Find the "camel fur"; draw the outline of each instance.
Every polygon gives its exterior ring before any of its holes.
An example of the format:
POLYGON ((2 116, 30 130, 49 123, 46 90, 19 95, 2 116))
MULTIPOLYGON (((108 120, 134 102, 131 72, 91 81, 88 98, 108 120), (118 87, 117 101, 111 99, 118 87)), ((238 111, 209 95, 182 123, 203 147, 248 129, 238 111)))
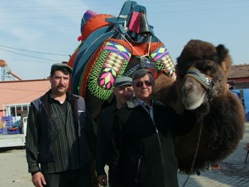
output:
POLYGON ((178 113, 182 113, 185 107, 189 108, 198 115, 198 119, 193 130, 188 134, 184 136, 177 136, 175 139, 175 149, 179 167, 183 172, 190 173, 197 169, 204 169, 209 162, 219 161, 225 158, 234 151, 242 137, 244 132, 245 116, 243 105, 238 97, 227 89, 227 77, 231 68, 232 61, 228 51, 223 44, 216 47, 210 43, 199 40, 190 40, 186 45, 177 60, 176 69, 177 78, 175 82, 171 80, 167 76, 162 75, 156 80, 154 96, 166 105, 173 107, 178 113), (205 90, 202 85, 191 76, 185 76, 190 67, 198 70, 203 74, 212 79, 212 90, 205 90), (195 108, 191 108, 191 103, 201 103, 195 108), (193 99, 199 98, 198 102, 193 99))

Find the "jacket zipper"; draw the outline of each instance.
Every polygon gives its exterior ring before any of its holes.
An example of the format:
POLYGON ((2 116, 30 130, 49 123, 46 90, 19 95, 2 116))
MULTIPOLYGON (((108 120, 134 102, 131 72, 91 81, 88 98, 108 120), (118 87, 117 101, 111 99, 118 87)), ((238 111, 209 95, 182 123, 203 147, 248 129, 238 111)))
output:
POLYGON ((142 160, 143 158, 141 154, 138 161, 136 176, 135 181, 137 184, 139 182, 139 178, 141 171, 141 166, 142 160))
MULTIPOLYGON (((164 175, 166 175, 165 168, 165 164, 163 158, 162 148, 161 141, 159 136, 159 132, 156 126, 154 119, 154 108, 152 108, 146 109, 144 106, 144 108, 148 113, 150 117, 154 127, 156 131, 156 134, 158 141, 159 148, 160 152, 160 156, 162 165, 163 169, 162 167, 164 175)), ((167 185, 165 181, 165 179, 163 179, 164 185, 166 187, 167 187, 167 185)), ((140 162, 139 164, 141 164, 140 162)))
MULTIPOLYGON (((155 125, 154 123, 154 125, 156 132, 157 137, 159 146, 161 159, 163 170, 164 175, 166 175, 165 170, 165 164, 163 158, 162 148, 161 141, 159 136, 159 132, 155 125)), ((163 179, 164 181, 165 187, 168 185, 165 183, 165 179, 163 179)))
MULTIPOLYGON (((163 169, 162 167, 164 175, 166 175, 165 168, 165 164, 163 159, 162 146, 161 141, 159 136, 159 132, 157 128, 154 120, 154 112, 150 110, 149 113, 149 114, 151 117, 151 119, 153 123, 154 127, 156 131, 156 135, 158 140, 158 142, 160 153, 161 161, 162 165, 163 169), (153 114, 153 116, 151 116, 150 112, 152 112, 153 114)), ((163 180, 165 187, 167 187, 167 185, 165 181, 165 179, 163 179, 163 180)))

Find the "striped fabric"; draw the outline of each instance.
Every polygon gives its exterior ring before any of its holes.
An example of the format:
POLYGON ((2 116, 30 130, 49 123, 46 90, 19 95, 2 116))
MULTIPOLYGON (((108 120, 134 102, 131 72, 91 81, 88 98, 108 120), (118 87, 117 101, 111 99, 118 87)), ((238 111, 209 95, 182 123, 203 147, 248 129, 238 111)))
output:
POLYGON ((67 101, 62 104, 52 99, 51 107, 53 116, 52 115, 53 123, 52 132, 58 132, 51 136, 53 137, 52 141, 52 147, 54 158, 54 162, 46 163, 41 164, 41 170, 45 173, 53 173, 63 171, 70 169, 74 169, 79 168, 80 159, 79 156, 79 145, 76 134, 76 129, 73 117, 72 109, 69 102, 67 101))

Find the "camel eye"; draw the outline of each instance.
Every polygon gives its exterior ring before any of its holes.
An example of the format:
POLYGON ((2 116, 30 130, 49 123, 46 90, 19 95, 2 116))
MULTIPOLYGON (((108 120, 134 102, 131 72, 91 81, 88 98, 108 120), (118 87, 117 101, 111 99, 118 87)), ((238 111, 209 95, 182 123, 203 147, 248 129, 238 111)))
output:
POLYGON ((198 69, 203 73, 207 73, 211 72, 214 68, 214 62, 210 60, 206 59, 204 59, 197 61, 196 66, 197 70, 198 69))
POLYGON ((214 68, 214 62, 212 60, 211 62, 207 64, 206 70, 208 71, 212 71, 214 68))

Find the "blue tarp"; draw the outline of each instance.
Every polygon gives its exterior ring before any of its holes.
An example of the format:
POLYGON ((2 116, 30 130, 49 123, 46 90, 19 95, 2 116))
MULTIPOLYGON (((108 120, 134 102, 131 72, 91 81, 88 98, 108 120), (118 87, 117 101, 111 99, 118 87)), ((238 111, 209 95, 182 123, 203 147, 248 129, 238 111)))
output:
POLYGON ((245 111, 246 121, 249 121, 249 89, 241 89, 239 90, 231 90, 231 92, 235 94, 241 99, 244 99, 244 103, 245 111), (242 96, 240 96, 242 91, 243 93, 243 97, 244 98, 241 98, 242 96))
POLYGON ((249 89, 245 89, 243 90, 244 92, 244 100, 245 110, 246 116, 246 120, 249 121, 249 89))

